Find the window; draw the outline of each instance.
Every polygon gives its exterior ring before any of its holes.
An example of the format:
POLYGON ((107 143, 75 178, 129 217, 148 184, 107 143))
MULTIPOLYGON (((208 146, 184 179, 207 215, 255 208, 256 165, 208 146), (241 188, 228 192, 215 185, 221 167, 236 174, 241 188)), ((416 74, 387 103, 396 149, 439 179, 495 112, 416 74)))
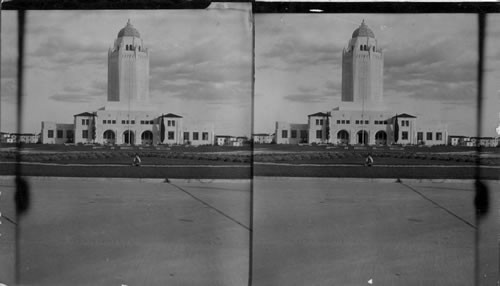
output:
POLYGON ((356 119, 355 124, 361 124, 359 122, 361 121, 357 120, 356 119))
POLYGON ((202 140, 207 141, 208 141, 208 132, 203 132, 202 135, 202 140))
POLYGON ((337 124, 340 124, 341 121, 339 120, 337 120, 337 124))
POLYGON ((436 140, 441 141, 442 139, 442 133, 440 132, 436 132, 436 140))
POLYGON ((149 120, 149 124, 152 124, 150 125, 154 124, 154 122, 152 119, 150 122, 149 120))
POLYGON ((54 138, 54 131, 52 130, 48 130, 48 138, 54 138))
POLYGON ((408 132, 407 131, 403 131, 402 134, 402 140, 408 140, 408 132))
POLYGON ((316 130, 316 138, 318 139, 322 139, 322 130, 316 130))
POLYGON ((365 124, 369 124, 369 120, 365 120, 364 124, 365 122, 365 124))
POLYGON ((417 141, 422 141, 423 139, 423 132, 417 132, 417 141))
POLYGON ((56 131, 57 133, 57 138, 63 138, 63 130, 58 130, 56 131))
POLYGON ((106 124, 108 122, 105 120, 103 120, 103 124, 106 124))
POLYGON ((426 140, 433 140, 432 137, 433 139, 432 132, 427 132, 426 135, 426 140))
POLYGON ((193 140, 199 140, 199 133, 197 132, 193 132, 193 140))
POLYGON ((360 45, 360 50, 363 50, 363 45, 360 45))
POLYGON ((291 138, 297 138, 297 130, 291 130, 291 138))
POLYGON ((71 130, 67 130, 66 133, 66 138, 73 138, 73 131, 71 130))
POLYGON ((85 125, 85 119, 82 119, 81 121, 82 123, 80 124, 85 125))
POLYGON ((189 132, 184 132, 183 135, 184 133, 184 138, 183 136, 184 140, 189 140, 189 132))
POLYGON ((341 123, 344 124, 346 123, 345 120, 342 120, 341 123))
POLYGON ((171 120, 168 120, 167 123, 168 126, 171 126, 171 120))
POLYGON ((288 138, 288 130, 282 130, 282 138, 288 138))
POLYGON ((135 124, 135 120, 131 120, 131 124, 135 124))
POLYGON ((346 120, 346 124, 350 124, 350 120, 346 120))
POLYGON ((87 139, 88 137, 88 130, 82 130, 82 138, 87 139))
POLYGON ((382 121, 384 122, 382 123, 387 125, 388 124, 387 121, 382 121))
POLYGON ((168 140, 174 140, 174 132, 173 131, 169 131, 168 134, 168 140))
POLYGON ((125 120, 121 120, 123 121, 120 123, 125 124, 125 120))
POLYGON ((307 130, 300 130, 300 138, 307 138, 308 137, 307 134, 307 130))
POLYGON ((316 125, 319 125, 319 119, 316 119, 316 125))
POLYGON ((176 121, 172 120, 172 126, 175 126, 175 122, 176 121))
POLYGON ((116 124, 116 120, 112 120, 112 124, 116 124))

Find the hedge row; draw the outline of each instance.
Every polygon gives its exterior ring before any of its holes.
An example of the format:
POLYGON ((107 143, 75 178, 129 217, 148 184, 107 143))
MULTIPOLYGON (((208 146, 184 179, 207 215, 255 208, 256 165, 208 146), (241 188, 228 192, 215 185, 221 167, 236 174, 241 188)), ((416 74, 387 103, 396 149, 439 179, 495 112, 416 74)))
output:
MULTIPOLYGON (((87 152, 47 153, 29 153, 21 155, 21 160, 29 162, 76 162, 84 160, 117 161, 132 158, 136 153, 143 158, 191 160, 232 162, 247 163, 251 162, 251 155, 231 154, 198 153, 145 151, 91 151, 87 152)), ((367 156, 369 152, 361 152, 350 151, 346 152, 338 152, 274 153, 254 154, 253 160, 257 162, 295 162, 299 161, 332 160, 352 159, 358 161, 367 156)), ((416 160, 429 160, 438 162, 445 161, 464 163, 475 163, 478 158, 474 155, 452 154, 419 153, 399 152, 374 152, 370 154, 375 158, 386 158, 416 160)), ((0 160, 16 160, 16 152, 12 151, 6 152, 0 152, 0 160)), ((481 160, 481 164, 488 165, 500 165, 500 158, 486 158, 481 160)))

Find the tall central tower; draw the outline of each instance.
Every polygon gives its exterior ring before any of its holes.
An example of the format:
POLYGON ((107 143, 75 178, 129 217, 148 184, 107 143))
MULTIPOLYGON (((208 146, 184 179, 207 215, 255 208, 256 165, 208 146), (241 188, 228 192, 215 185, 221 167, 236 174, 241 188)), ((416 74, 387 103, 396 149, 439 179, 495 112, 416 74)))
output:
POLYGON ((342 64, 342 105, 350 109, 362 109, 362 110, 383 108, 383 55, 382 50, 378 47, 376 38, 372 30, 363 21, 360 26, 353 33, 347 47, 343 49, 342 64))
POLYGON ((129 107, 136 104, 147 104, 149 101, 149 51, 144 46, 139 33, 128 20, 126 26, 120 30, 112 48, 108 50, 108 102, 118 104, 111 104, 114 106, 129 107))

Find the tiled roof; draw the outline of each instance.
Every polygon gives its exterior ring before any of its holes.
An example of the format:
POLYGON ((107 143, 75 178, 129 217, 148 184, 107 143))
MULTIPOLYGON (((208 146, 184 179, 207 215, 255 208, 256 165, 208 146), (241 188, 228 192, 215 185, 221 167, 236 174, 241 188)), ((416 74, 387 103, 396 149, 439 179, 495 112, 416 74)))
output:
POLYGON ((173 118, 181 118, 183 117, 172 113, 169 113, 165 115, 161 115, 164 117, 173 118))
POLYGON ((400 118, 415 118, 417 117, 404 113, 402 114, 398 114, 397 117, 400 118))
POLYGON ((359 28, 358 28, 353 32, 352 37, 352 38, 361 37, 368 37, 375 38, 375 36, 372 30, 365 24, 364 20, 363 20, 359 28))
POLYGON ((322 112, 318 112, 313 114, 308 115, 308 117, 315 116, 320 116, 324 117, 326 116, 330 116, 329 114, 322 112))
POLYGON ((126 36, 130 36, 140 38, 140 35, 136 28, 130 23, 130 19, 129 19, 125 27, 120 30, 118 34, 118 38, 126 36))
POLYGON ((74 117, 81 116, 94 116, 94 114, 89 112, 86 112, 82 113, 74 115, 74 117))

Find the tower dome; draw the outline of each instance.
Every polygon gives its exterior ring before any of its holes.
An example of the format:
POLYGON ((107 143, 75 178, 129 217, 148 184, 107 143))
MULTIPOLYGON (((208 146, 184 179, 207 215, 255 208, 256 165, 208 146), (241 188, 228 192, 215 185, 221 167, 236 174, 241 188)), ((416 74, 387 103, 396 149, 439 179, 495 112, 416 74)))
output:
POLYGON ((363 20, 359 28, 358 28, 353 32, 352 37, 352 38, 361 37, 368 37, 375 38, 375 36, 372 30, 365 24, 364 20, 363 20))
POLYGON ((138 31, 133 26, 130 22, 130 19, 129 19, 125 27, 120 30, 118 34, 118 38, 126 36, 128 36, 140 38, 140 35, 138 31))

